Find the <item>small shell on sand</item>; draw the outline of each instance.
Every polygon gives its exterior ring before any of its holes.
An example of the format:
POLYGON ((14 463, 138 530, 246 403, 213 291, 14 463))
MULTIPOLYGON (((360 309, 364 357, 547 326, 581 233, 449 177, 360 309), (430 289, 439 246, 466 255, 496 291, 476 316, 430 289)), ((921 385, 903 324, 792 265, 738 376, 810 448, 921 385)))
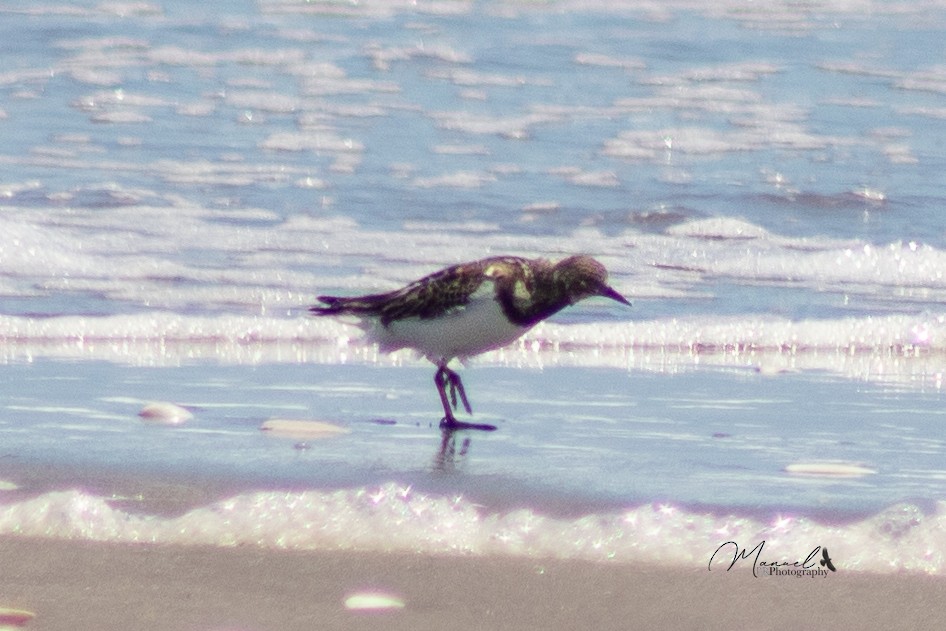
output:
POLYGON ((793 475, 826 477, 847 478, 862 477, 867 475, 876 474, 875 470, 860 465, 841 463, 832 463, 794 463, 785 467, 786 472, 793 475))
POLYGON ((36 616, 33 612, 2 607, 0 607, 0 629, 7 628, 22 627, 32 620, 36 616))
POLYGON ((193 417, 192 413, 186 409, 178 405, 168 402, 151 402, 139 411, 138 416, 145 420, 152 422, 171 425, 181 424, 192 419, 193 417))
POLYGON ((374 611, 390 609, 402 609, 405 605, 404 601, 395 596, 379 592, 361 592, 350 595, 345 601, 345 608, 351 610, 367 610, 374 611))
POLYGON ((19 489, 19 487, 16 483, 5 480, 0 479, 0 491, 13 491, 19 489))
POLYGON ((299 440, 311 440, 334 437, 338 435, 350 433, 348 428, 322 421, 297 420, 285 419, 270 419, 261 424, 260 430, 275 436, 284 437, 299 440))

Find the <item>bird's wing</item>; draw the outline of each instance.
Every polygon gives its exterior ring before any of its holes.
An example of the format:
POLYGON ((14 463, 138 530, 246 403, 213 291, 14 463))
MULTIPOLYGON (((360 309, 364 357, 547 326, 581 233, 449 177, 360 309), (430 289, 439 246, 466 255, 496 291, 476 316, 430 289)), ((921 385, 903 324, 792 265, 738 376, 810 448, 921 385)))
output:
POLYGON ((522 260, 515 257, 496 257, 455 265, 431 274, 395 291, 358 297, 319 296, 319 300, 327 305, 310 307, 310 312, 317 315, 347 314, 379 317, 384 326, 396 319, 418 317, 423 319, 434 318, 466 305, 470 297, 488 278, 500 275, 509 265, 521 266, 522 260))

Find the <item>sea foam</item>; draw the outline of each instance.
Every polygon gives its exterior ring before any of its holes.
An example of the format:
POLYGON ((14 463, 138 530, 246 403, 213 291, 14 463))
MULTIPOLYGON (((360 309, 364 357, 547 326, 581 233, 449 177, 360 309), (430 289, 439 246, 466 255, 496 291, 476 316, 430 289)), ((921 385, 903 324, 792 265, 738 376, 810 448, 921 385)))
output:
POLYGON ((575 517, 548 516, 528 508, 496 513, 462 498, 423 494, 394 481, 376 486, 326 491, 265 491, 240 494, 171 518, 130 513, 112 506, 108 499, 77 490, 50 492, 31 499, 0 504, 0 534, 109 542, 223 546, 255 546, 268 549, 315 550, 351 550, 472 555, 506 555, 533 558, 577 559, 626 564, 648 563, 713 571, 752 571, 753 555, 729 569, 736 546, 747 551, 764 542, 759 558, 769 563, 803 561, 817 546, 828 548, 837 571, 883 573, 912 572, 938 575, 946 571, 946 503, 938 502, 929 513, 912 504, 898 504, 869 517, 837 523, 789 514, 758 516, 716 513, 666 504, 647 504, 607 513, 593 513, 575 517))
MULTIPOLYGON (((106 214, 79 209, 64 217, 58 209, 39 207, 16 219, 0 219, 10 247, 2 249, 3 287, 13 307, 0 317, 1 360, 10 362, 42 357, 98 359, 125 363, 175 365, 195 359, 242 364, 277 362, 409 361, 409 354, 389 360, 361 341, 359 331, 347 324, 305 315, 319 293, 357 294, 392 289, 451 262, 499 253, 555 257, 559 237, 535 235, 512 240, 494 226, 472 221, 445 232, 416 221, 397 231, 371 231, 346 218, 296 216, 274 225, 272 213, 244 211, 222 220, 217 212, 188 206, 169 208, 136 206, 133 213, 116 209, 106 214), (204 245, 200 259, 174 254, 204 245), (148 217, 146 231, 126 232, 148 217), (60 301, 59 296, 86 296, 85 301, 60 301), (157 254, 140 255, 148 247, 157 254)), ((939 305, 946 296, 946 251, 914 241, 876 245, 857 240, 782 236, 738 218, 711 218, 677 223, 660 235, 627 230, 611 236, 585 227, 569 235, 570 250, 593 252, 612 272, 612 283, 636 303, 631 310, 589 302, 537 327, 512 347, 486 355, 478 361, 506 364, 606 366, 623 369, 673 370, 700 365, 735 366, 771 374, 797 370, 824 370, 863 379, 890 379, 938 386, 945 368, 946 314, 939 305), (665 311, 676 302, 686 305, 671 315, 655 315, 652 304, 665 311)))

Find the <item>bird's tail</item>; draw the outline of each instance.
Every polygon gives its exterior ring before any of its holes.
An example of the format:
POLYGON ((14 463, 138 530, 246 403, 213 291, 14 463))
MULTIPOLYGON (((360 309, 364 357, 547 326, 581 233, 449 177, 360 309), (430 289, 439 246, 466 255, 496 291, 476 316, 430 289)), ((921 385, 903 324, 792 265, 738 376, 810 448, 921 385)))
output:
POLYGON ((309 313, 316 316, 342 314, 347 312, 344 307, 344 299, 339 297, 329 296, 318 296, 317 298, 324 305, 314 305, 309 308, 309 313))
POLYGON ((374 314, 377 310, 377 300, 373 300, 374 296, 352 297, 318 296, 317 299, 324 304, 311 306, 309 309, 309 313, 316 316, 331 315, 343 315, 347 314, 356 315, 369 315, 374 314))

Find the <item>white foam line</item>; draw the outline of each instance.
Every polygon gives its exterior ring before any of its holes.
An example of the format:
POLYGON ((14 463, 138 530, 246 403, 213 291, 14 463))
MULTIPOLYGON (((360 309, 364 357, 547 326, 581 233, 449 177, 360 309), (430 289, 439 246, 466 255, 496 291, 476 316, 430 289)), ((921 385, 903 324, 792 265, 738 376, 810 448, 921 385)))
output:
MULTIPOLYGON (((643 505, 616 512, 562 518, 545 515, 526 508, 505 512, 492 512, 464 498, 430 495, 393 482, 374 487, 321 491, 244 493, 171 519, 130 513, 110 505, 106 499, 77 490, 54 492, 0 506, 0 534, 48 538, 175 545, 250 546, 265 549, 320 549, 379 550, 543 558, 568 558, 611 563, 657 563, 705 569, 715 550, 728 538, 752 545, 765 540, 765 559, 790 562, 802 559, 816 545, 829 545, 836 564, 847 573, 867 572, 896 573, 902 571, 941 574, 946 570, 943 556, 929 551, 940 550, 946 505, 939 501, 931 512, 909 504, 896 505, 869 517, 846 524, 824 523, 805 517, 782 514, 766 517, 695 512, 665 502, 643 505)), ((709 571, 725 572, 728 562, 720 559, 709 571)), ((843 478, 833 478, 831 484, 857 484, 843 478)), ((750 560, 739 571, 752 572, 750 560)))
MULTIPOLYGON (((728 367, 773 376, 783 373, 819 370, 871 381, 897 382, 908 388, 940 389, 946 370, 946 319, 942 316, 896 316, 793 321, 769 318, 678 319, 569 325, 544 322, 511 347, 485 354, 473 361, 483 364, 532 367, 557 366, 607 367, 671 373, 706 366, 728 367)), ((169 313, 92 317, 67 316, 48 318, 0 316, 0 361, 11 362, 43 358, 104 360, 137 365, 174 365, 207 359, 226 364, 304 363, 343 364, 348 362, 395 365, 413 361, 410 353, 380 354, 376 347, 362 343, 358 329, 329 319, 240 316, 187 316, 169 313)))

